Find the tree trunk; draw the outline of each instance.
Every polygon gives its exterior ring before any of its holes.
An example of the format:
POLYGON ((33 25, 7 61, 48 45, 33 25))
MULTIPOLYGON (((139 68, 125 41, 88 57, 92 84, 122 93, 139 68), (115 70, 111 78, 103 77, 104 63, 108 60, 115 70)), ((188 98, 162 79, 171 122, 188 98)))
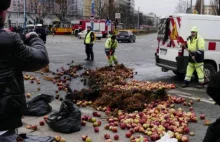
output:
POLYGON ((220 0, 218 0, 218 4, 217 8, 218 12, 218 15, 220 15, 220 0))

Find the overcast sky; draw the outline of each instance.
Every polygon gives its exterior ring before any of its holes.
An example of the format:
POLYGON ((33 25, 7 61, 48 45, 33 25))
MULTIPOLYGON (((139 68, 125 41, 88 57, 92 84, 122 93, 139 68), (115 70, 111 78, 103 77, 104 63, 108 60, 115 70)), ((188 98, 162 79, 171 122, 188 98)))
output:
MULTIPOLYGON (((174 13, 176 5, 177 5, 179 0, 135 0, 135 6, 137 10, 139 6, 140 7, 140 11, 145 12, 143 13, 147 14, 151 12, 155 13, 158 16, 168 15, 174 13)), ((208 5, 210 0, 204 0, 207 5, 208 2, 208 5)), ((196 0, 193 0, 193 2, 194 4, 196 0)), ((187 1, 191 2, 190 1, 190 0, 187 1)), ((188 0, 186 0, 184 0, 186 1, 188 0)))

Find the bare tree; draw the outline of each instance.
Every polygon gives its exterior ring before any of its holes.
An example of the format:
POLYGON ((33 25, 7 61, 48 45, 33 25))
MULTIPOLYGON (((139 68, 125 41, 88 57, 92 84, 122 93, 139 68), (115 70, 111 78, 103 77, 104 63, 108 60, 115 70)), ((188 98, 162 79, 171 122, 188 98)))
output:
POLYGON ((42 21, 47 15, 49 11, 48 10, 47 3, 44 1, 40 1, 40 2, 36 0, 32 0, 28 1, 28 2, 26 6, 27 6, 27 14, 35 23, 38 22, 42 21))
POLYGON ((179 1, 175 9, 175 12, 178 13, 186 13, 187 7, 188 9, 187 5, 187 1, 183 0, 179 0, 179 1))
POLYGON ((54 6, 54 13, 60 20, 61 21, 65 22, 66 20, 67 15, 68 13, 68 9, 67 0, 56 0, 54 6))
POLYGON ((211 0, 210 3, 211 7, 212 5, 213 13, 216 15, 220 15, 220 7, 219 9, 220 5, 220 0, 211 0))
POLYGON ((198 0, 196 1, 195 10, 197 10, 197 12, 201 14, 202 13, 204 13, 204 3, 203 6, 203 11, 201 13, 201 2, 203 1, 200 0, 198 0))

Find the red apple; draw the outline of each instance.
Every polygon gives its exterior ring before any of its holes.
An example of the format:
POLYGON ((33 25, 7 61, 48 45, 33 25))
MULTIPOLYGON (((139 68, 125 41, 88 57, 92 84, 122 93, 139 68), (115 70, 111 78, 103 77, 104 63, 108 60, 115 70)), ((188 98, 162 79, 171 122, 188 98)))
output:
POLYGON ((110 137, 110 135, 109 134, 105 134, 104 137, 105 139, 109 139, 110 137))
POLYGON ((116 133, 118 131, 117 127, 113 127, 112 130, 112 132, 116 133))
POLYGON ((37 125, 33 125, 32 124, 31 129, 35 131, 36 129, 37 131, 37 125))
POLYGON ((109 128, 109 124, 106 124, 104 128, 106 129, 104 130, 108 130, 109 128))
POLYGON ((85 141, 88 136, 87 135, 83 135, 82 138, 83 141, 85 141))
POLYGON ((122 130, 126 129, 126 124, 122 123, 121 122, 120 127, 122 130))
POLYGON ((184 128, 184 133, 188 134, 189 132, 189 128, 187 127, 184 128))
POLYGON ((44 121, 40 121, 39 124, 41 126, 45 125, 44 124, 44 121))
POLYGON ((114 140, 118 140, 119 139, 119 135, 114 135, 114 140))
POLYGON ((205 119, 205 114, 200 114, 200 119, 203 120, 205 119))
POLYGON ((129 138, 131 137, 132 133, 130 131, 126 133, 126 137, 129 138))
POLYGON ((94 132, 98 133, 99 132, 99 128, 97 127, 95 127, 94 130, 94 132))
POLYGON ((188 136, 184 135, 183 135, 181 139, 182 142, 188 142, 189 140, 188 136))
POLYGON ((84 121, 81 121, 81 126, 85 126, 86 125, 86 121, 82 120, 84 121))

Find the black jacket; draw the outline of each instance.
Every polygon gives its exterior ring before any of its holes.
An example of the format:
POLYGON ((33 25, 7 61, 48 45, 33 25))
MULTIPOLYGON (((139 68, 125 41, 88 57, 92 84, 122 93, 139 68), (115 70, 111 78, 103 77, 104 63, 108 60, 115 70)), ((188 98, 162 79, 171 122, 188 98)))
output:
POLYGON ((47 52, 43 42, 40 38, 32 36, 28 42, 29 46, 25 45, 18 34, 11 32, 6 32, 2 30, 0 32, 0 131, 9 130, 14 130, 14 129, 22 126, 22 122, 21 120, 23 113, 26 108, 26 101, 25 96, 24 83, 22 71, 35 71, 40 69, 48 65, 49 61, 47 52))

